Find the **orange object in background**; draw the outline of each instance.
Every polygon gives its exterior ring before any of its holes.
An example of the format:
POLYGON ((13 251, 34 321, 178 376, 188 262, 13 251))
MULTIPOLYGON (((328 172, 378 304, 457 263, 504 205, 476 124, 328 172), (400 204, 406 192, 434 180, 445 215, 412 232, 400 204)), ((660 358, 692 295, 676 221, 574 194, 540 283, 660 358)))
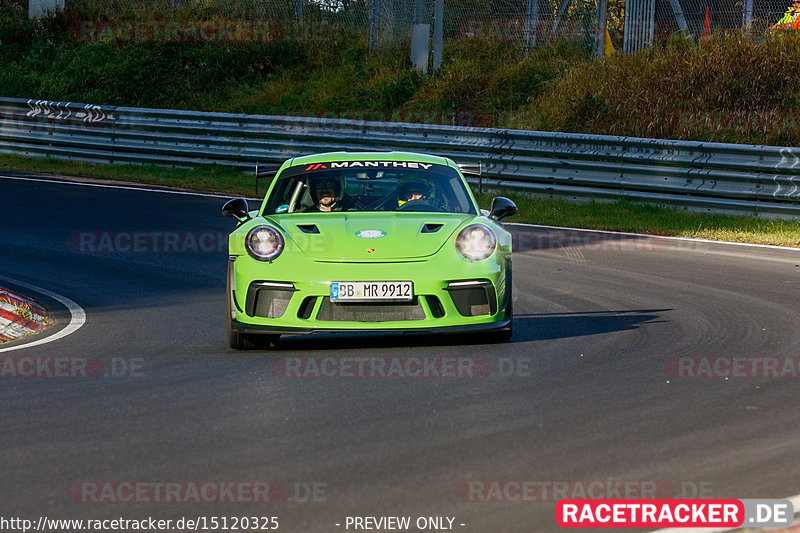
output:
POLYGON ((795 0, 780 20, 775 24, 769 27, 769 29, 788 30, 796 30, 800 29, 800 2, 795 0))

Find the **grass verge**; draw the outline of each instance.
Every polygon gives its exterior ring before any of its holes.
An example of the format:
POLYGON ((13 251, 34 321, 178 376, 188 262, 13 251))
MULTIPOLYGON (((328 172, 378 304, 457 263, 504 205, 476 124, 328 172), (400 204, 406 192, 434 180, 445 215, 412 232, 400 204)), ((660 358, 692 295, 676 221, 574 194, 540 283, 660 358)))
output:
MULTIPOLYGON (((520 213, 508 221, 513 222, 627 232, 796 247, 800 247, 800 225, 797 221, 761 219, 752 217, 694 213, 644 204, 634 203, 623 199, 612 203, 596 202, 577 204, 561 200, 533 198, 514 192, 502 193, 515 201, 520 213)), ((254 196, 254 175, 226 167, 213 166, 184 169, 154 166, 120 165, 99 165, 58 160, 50 158, 36 158, 0 154, 0 170, 113 180, 227 194, 234 196, 254 196)), ((491 202, 492 194, 483 194, 478 197, 481 206, 488 207, 491 202)))

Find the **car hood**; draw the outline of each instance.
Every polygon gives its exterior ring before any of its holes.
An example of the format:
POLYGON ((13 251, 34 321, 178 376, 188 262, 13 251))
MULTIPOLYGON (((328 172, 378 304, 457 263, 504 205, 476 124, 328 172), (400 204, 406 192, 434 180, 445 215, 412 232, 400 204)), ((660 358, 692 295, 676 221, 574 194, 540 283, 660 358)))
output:
POLYGON ((475 215, 431 213, 333 213, 315 214, 294 214, 281 217, 273 217, 291 240, 307 255, 316 260, 327 261, 346 261, 373 262, 423 258, 435 254, 461 225, 475 215))

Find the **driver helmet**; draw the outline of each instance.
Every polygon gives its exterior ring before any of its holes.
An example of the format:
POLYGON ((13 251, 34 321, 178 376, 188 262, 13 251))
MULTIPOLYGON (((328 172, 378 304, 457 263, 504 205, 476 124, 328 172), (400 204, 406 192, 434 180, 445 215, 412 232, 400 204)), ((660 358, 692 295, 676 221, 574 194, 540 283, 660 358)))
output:
POLYGON ((425 200, 430 198, 431 194, 431 186, 427 183, 420 181, 407 181, 400 184, 397 189, 398 205, 401 206, 409 201, 418 200, 425 200))
POLYGON ((322 178, 309 180, 309 188, 314 202, 317 203, 320 198, 319 193, 322 191, 333 191, 334 197, 338 200, 341 195, 341 184, 339 180, 331 177, 324 177, 322 178))

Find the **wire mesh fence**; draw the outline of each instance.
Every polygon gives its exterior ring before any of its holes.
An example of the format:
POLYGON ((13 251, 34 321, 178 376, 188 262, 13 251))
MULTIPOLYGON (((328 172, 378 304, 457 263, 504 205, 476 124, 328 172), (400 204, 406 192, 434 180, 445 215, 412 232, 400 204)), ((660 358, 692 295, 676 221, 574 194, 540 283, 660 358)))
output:
MULTIPOLYGON (((478 39, 511 42, 529 47, 556 39, 578 41, 588 45, 592 40, 596 4, 595 0, 443 0, 443 34, 445 39, 478 39)), ((411 35, 412 24, 434 24, 434 0, 420 0, 413 2, 398 0, 375 0, 379 5, 378 25, 380 29, 377 45, 382 48, 411 35)))
MULTIPOLYGON (((76 18, 88 20, 198 21, 221 20, 264 20, 269 22, 276 35, 294 32, 304 37, 324 36, 334 31, 347 30, 367 39, 374 48, 385 49, 408 43, 414 24, 428 24, 433 29, 436 0, 66 0, 66 10, 76 18)), ((482 39, 508 42, 530 47, 555 40, 569 40, 592 44, 597 0, 443 0, 443 32, 445 40, 462 39, 482 39)))
POLYGON ((700 37, 705 32, 717 32, 721 31, 734 32, 742 29, 756 33, 780 29, 800 29, 800 19, 797 28, 788 27, 782 28, 773 27, 789 12, 792 20, 800 13, 800 3, 795 4, 792 0, 656 0, 656 14, 655 29, 656 39, 665 37, 682 30, 695 37, 700 37), (681 19, 685 20, 686 27, 682 27, 681 19), (797 12, 792 8, 793 4, 798 6, 797 12))
MULTIPOLYGON (((73 20, 124 20, 173 22, 220 21, 266 21, 271 39, 291 33, 303 39, 323 37, 342 30, 369 41, 371 48, 380 50, 408 45, 415 25, 429 25, 432 35, 437 1, 441 2, 443 10, 443 36, 445 40, 476 39, 508 42, 528 49, 557 40, 569 40, 591 47, 595 41, 598 0, 66 0, 65 7, 73 20)), ((756 34, 779 29, 800 31, 800 1, 786 0, 608 0, 606 18, 610 41, 632 53, 680 31, 696 39, 709 32, 745 30, 756 34)), ((226 31, 223 24, 216 31, 226 31)))

